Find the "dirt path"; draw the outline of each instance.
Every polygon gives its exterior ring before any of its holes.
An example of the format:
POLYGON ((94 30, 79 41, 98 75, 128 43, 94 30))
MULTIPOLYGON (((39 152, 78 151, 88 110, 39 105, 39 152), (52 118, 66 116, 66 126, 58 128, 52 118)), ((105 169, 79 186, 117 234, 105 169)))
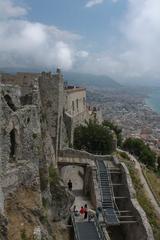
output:
MULTIPOLYGON (((140 163, 139 163, 135 157, 127 152, 126 153, 135 164, 135 168, 138 172, 141 182, 141 183, 143 186, 148 198, 150 201, 152 205, 156 211, 157 216, 160 218, 160 208, 153 194, 152 195, 152 191, 151 191, 149 186, 146 180, 142 171, 140 163)), ((124 150, 123 152, 125 152, 124 150)))

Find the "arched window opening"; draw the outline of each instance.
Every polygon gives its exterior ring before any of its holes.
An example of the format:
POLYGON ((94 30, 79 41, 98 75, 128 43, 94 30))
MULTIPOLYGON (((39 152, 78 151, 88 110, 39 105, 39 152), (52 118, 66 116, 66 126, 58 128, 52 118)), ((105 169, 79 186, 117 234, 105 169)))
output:
POLYGON ((11 97, 9 95, 5 95, 4 98, 10 108, 14 111, 16 111, 16 108, 13 102, 12 101, 11 97))
POLYGON ((10 133, 10 158, 11 160, 15 160, 16 154, 16 134, 15 129, 12 129, 10 133))

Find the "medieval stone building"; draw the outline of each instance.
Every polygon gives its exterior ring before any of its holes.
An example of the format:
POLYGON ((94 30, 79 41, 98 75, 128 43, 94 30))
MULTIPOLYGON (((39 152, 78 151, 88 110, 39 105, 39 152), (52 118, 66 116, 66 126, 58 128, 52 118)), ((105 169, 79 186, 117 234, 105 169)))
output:
MULTIPOLYGON (((64 104, 65 100, 64 95, 64 82, 60 70, 57 70, 56 74, 46 73, 44 72, 40 74, 18 73, 15 75, 1 75, 0 93, 1 97, 0 108, 0 177, 0 214, 6 214, 5 203, 12 193, 18 190, 23 186, 35 189, 37 195, 41 203, 43 199, 51 203, 52 194, 49 185, 49 170, 51 166, 57 167, 57 158, 58 150, 67 145, 68 141, 65 124, 63 119, 64 111, 64 104)), ((67 197, 63 199, 67 201, 67 197)), ((62 213, 58 213, 57 217, 62 213)), ((66 208, 68 203, 66 202, 66 208)))

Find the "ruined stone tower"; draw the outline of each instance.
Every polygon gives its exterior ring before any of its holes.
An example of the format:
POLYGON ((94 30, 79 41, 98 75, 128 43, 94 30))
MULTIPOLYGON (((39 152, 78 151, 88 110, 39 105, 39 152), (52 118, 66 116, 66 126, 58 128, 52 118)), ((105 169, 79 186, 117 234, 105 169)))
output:
POLYGON ((64 96, 64 84, 63 77, 61 74, 60 70, 58 69, 56 74, 52 75, 51 73, 47 73, 43 72, 39 79, 40 93, 41 97, 42 109, 42 115, 45 119, 46 117, 47 126, 51 136, 55 151, 55 155, 57 159, 57 155, 58 149, 62 148, 61 147, 61 140, 62 126, 63 116, 64 96))

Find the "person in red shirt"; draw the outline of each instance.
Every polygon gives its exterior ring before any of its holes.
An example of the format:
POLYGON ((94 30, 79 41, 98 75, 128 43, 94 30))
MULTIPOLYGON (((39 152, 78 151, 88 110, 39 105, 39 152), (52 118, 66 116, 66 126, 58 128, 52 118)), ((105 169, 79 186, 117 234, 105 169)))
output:
POLYGON ((80 210, 80 214, 83 215, 84 214, 84 210, 83 205, 80 210))

